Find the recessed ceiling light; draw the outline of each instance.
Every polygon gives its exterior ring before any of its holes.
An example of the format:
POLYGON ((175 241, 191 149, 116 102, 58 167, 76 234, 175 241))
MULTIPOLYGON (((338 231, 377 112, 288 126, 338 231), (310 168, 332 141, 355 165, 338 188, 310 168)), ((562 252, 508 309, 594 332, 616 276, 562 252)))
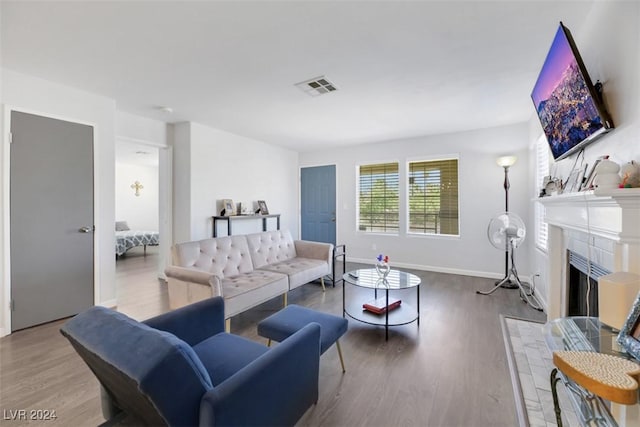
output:
POLYGON ((165 106, 161 106, 156 108, 158 109, 158 110, 166 114, 170 114, 173 113, 173 109, 170 107, 165 106))
POLYGON ((320 76, 315 78, 295 84, 295 86, 304 92, 313 97, 332 92, 337 90, 336 85, 330 82, 326 76, 320 76))

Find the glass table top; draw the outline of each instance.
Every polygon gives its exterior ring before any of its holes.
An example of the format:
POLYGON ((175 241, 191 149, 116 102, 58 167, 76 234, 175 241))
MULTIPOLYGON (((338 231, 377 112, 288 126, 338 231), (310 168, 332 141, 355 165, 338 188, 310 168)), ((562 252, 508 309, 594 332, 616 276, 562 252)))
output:
POLYGON ((618 333, 599 321, 596 317, 576 317, 557 318, 544 325, 544 334, 546 343, 550 350, 594 351, 626 358, 631 358, 619 345, 616 340, 618 333))
POLYGON ((351 271, 343 275, 343 279, 350 284, 361 287, 375 289, 404 289, 413 288, 420 285, 421 279, 417 276, 413 274, 399 270, 391 269, 386 277, 382 279, 373 267, 368 269, 360 269, 351 271))

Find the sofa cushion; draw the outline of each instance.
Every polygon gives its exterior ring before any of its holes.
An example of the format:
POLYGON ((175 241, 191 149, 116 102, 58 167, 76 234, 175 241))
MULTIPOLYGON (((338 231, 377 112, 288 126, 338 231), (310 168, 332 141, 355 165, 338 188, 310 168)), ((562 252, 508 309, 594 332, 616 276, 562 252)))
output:
POLYGON ((249 307, 253 307, 274 297, 285 293, 289 290, 288 277, 284 274, 263 270, 255 270, 246 273, 222 279, 223 296, 225 300, 225 318, 228 318, 244 311, 249 307))
POLYGON ((289 230, 276 230, 246 235, 251 258, 253 263, 253 267, 257 269, 268 264, 272 264, 290 259, 297 256, 294 243, 289 230))
POLYGON ((207 239, 191 242, 180 243, 174 245, 174 263, 179 266, 184 267, 193 268, 211 273, 221 277, 233 276, 252 271, 254 268, 245 236, 229 236, 207 239))
POLYGON ((205 340, 192 347, 202 361, 210 376, 214 386, 218 385, 260 356, 268 351, 268 347, 237 335, 233 335, 226 333, 220 333, 205 340))
POLYGON ((328 263, 323 260, 301 258, 297 257, 291 259, 261 267, 261 270, 265 270, 285 274, 289 277, 289 289, 293 289, 325 275, 330 273, 328 263))

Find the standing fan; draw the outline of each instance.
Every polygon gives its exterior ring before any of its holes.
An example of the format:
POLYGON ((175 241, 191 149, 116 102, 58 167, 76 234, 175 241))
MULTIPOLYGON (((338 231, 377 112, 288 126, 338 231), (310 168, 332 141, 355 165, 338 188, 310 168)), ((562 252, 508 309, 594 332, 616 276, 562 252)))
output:
POLYGON ((508 252, 510 257, 511 267, 505 278, 489 291, 475 291, 479 294, 486 295, 492 294, 501 286, 512 278, 514 283, 518 286, 522 300, 538 311, 542 311, 542 308, 532 300, 534 289, 529 286, 529 290, 526 289, 524 284, 519 279, 515 263, 515 250, 524 240, 526 235, 526 231, 524 223, 520 217, 514 213, 504 212, 492 218, 489 223, 487 230, 487 235, 491 244, 497 249, 508 252))

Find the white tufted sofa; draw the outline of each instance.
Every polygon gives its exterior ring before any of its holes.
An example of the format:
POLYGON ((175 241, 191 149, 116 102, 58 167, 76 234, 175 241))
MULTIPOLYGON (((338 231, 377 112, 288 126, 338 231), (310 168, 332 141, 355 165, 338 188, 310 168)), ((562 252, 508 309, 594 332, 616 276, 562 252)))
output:
POLYGON ((173 248, 174 265, 166 268, 165 273, 168 279, 169 302, 171 310, 197 301, 219 295, 225 298, 225 319, 229 319, 233 316, 279 295, 284 295, 284 305, 288 291, 320 278, 324 290, 323 277, 331 272, 333 244, 297 240, 293 240, 288 230, 279 230, 246 235, 228 236, 175 244, 173 248))

